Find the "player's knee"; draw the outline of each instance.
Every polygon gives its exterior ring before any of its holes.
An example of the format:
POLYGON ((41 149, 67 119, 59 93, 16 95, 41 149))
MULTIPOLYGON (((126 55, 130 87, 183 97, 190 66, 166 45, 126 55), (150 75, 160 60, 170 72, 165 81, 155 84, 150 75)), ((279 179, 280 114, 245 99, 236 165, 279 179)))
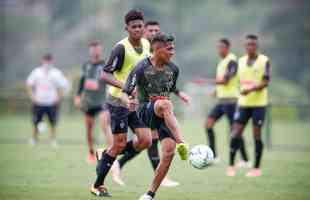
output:
POLYGON ((145 149, 151 147, 152 143, 152 137, 144 137, 139 140, 139 141, 141 148, 145 149))
POLYGON ((175 153, 175 145, 170 145, 170 146, 165 148, 162 152, 162 159, 164 160, 168 160, 172 159, 175 153))
POLYGON ((208 118, 206 122, 205 127, 206 129, 210 129, 213 128, 214 120, 213 118, 208 118))
POLYGON ((261 128, 259 127, 254 126, 253 128, 254 138, 256 140, 261 140, 261 128))
POLYGON ((232 137, 240 137, 238 138, 242 137, 242 126, 238 124, 235 124, 232 129, 232 134, 231 132, 232 137))
POLYGON ((161 100, 160 106, 162 111, 165 113, 166 112, 171 112, 173 109, 173 105, 171 101, 169 100, 161 100))

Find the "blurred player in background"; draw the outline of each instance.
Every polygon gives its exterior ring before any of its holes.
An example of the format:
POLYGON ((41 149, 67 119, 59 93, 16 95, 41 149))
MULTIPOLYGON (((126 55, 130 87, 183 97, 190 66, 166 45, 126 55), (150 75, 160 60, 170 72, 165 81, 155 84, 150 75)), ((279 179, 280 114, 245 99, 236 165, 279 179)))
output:
POLYGON ((233 126, 231 143, 230 146, 230 165, 227 169, 227 176, 235 176, 236 170, 234 166, 235 156, 242 143, 242 134, 249 119, 252 119, 252 123, 255 147, 255 160, 254 167, 245 175, 249 177, 254 177, 261 176, 260 164, 263 151, 263 144, 261 136, 261 131, 265 117, 266 107, 268 104, 268 86, 270 79, 270 62, 268 57, 262 54, 257 51, 258 45, 258 37, 255 35, 248 35, 246 38, 246 55, 240 58, 238 62, 238 74, 240 82, 241 92, 238 101, 238 108, 235 114, 235 121, 233 126))
POLYGON ((50 136, 51 144, 54 148, 58 146, 56 139, 56 126, 58 119, 58 111, 62 96, 69 91, 69 83, 68 81, 60 70, 54 66, 54 60, 52 54, 47 54, 42 57, 42 64, 38 67, 33 70, 28 77, 26 82, 28 94, 32 102, 32 109, 33 135, 31 141, 32 146, 36 144, 38 140, 38 124, 42 121, 44 116, 47 115, 50 125, 50 136))
POLYGON ((136 111, 129 111, 126 105, 121 101, 123 86, 129 74, 132 70, 136 63, 150 55, 150 46, 148 41, 143 38, 144 24, 144 16, 142 12, 137 10, 130 10, 125 17, 125 28, 128 33, 128 36, 119 42, 117 44, 113 49, 110 57, 104 68, 104 74, 109 74, 108 80, 112 82, 118 83, 118 87, 111 87, 107 99, 108 104, 111 117, 111 125, 113 137, 113 142, 111 147, 102 153, 98 152, 97 176, 95 183, 91 188, 91 193, 97 196, 111 196, 104 185, 104 181, 112 165, 116 158, 120 153, 131 154, 136 154, 138 152, 151 146, 151 142, 152 140, 150 132, 139 118, 136 111), (127 142, 128 125, 137 137, 137 139, 127 142))
MULTIPOLYGON (((214 130, 213 128, 216 122, 224 115, 226 115, 231 129, 232 127, 236 105, 239 94, 239 84, 237 74, 238 66, 237 62, 237 58, 230 50, 230 41, 225 38, 218 40, 218 52, 221 59, 217 66, 216 79, 214 81, 216 85, 216 90, 217 104, 213 108, 209 114, 205 126, 208 138, 209 144, 214 153, 215 157, 215 162, 219 162, 219 157, 217 153, 216 147, 214 130)), ((249 166, 248 157, 245 148, 243 137, 240 137, 240 150, 242 159, 239 164, 239 166, 249 166)))
POLYGON ((150 187, 147 193, 141 196, 140 200, 152 200, 162 181, 165 177, 168 171, 174 156, 175 148, 176 148, 182 160, 186 160, 187 158, 188 151, 176 118, 173 112, 173 105, 170 99, 170 94, 176 91, 176 84, 179 74, 179 70, 177 66, 170 61, 174 53, 174 40, 173 36, 162 33, 158 33, 152 38, 151 45, 154 54, 150 57, 144 59, 138 63, 127 79, 126 84, 123 90, 124 94, 123 99, 128 105, 130 110, 134 110, 138 102, 138 111, 139 116, 145 124, 150 130, 157 130, 162 149, 162 154, 160 162, 155 172, 154 178, 150 187), (137 86, 138 98, 139 103, 136 99, 130 98, 130 97, 137 86))
MULTIPOLYGON (((137 154, 125 154, 119 159, 115 161, 112 167, 112 172, 113 180, 117 183, 121 185, 125 184, 122 178, 121 171, 121 170, 127 162, 134 158, 138 153, 137 151, 137 154)), ((151 147, 147 149, 147 153, 153 169, 155 171, 159 164, 160 160, 160 158, 158 148, 158 134, 156 130, 152 130, 152 143, 151 147)), ((152 20, 153 21, 148 21, 145 23, 144 30, 144 38, 145 38, 150 42, 156 33, 160 32, 160 24, 158 21, 152 20)), ((174 187, 179 185, 179 183, 170 179, 167 177, 165 177, 161 184, 164 186, 169 187, 174 187)), ((180 99, 186 103, 189 103, 189 98, 185 93, 175 89, 175 93, 180 99)))
POLYGON ((112 145, 112 137, 110 123, 110 119, 109 112, 106 105, 104 105, 104 102, 106 94, 106 83, 101 78, 102 71, 105 63, 102 57, 102 45, 98 41, 94 41, 89 44, 89 48, 90 60, 85 63, 82 67, 82 71, 80 79, 77 93, 74 100, 75 106, 79 108, 83 111, 85 117, 85 121, 87 136, 87 141, 89 152, 87 159, 88 163, 92 164, 96 163, 96 160, 93 142, 93 130, 95 126, 95 118, 99 113, 100 119, 100 124, 106 139, 108 146, 112 145))

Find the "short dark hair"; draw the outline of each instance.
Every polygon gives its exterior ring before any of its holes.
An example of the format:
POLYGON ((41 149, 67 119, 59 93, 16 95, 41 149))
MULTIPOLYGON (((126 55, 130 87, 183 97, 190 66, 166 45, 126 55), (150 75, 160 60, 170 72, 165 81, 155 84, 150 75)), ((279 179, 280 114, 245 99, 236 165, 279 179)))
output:
POLYGON ((125 16, 125 23, 128 25, 130 21, 139 20, 145 21, 144 20, 144 15, 142 11, 133 9, 134 10, 130 10, 125 16))
POLYGON ((147 21, 145 24, 145 27, 150 26, 160 26, 160 23, 158 21, 154 20, 149 20, 151 21, 147 21))
POLYGON ((91 41, 88 45, 90 47, 94 47, 99 46, 102 44, 97 40, 93 40, 95 41, 91 41))
POLYGON ((225 38, 222 38, 218 41, 221 43, 225 44, 227 46, 225 47, 230 47, 230 43, 229 39, 225 38))
POLYGON ((156 42, 162 42, 164 43, 171 42, 175 41, 175 37, 173 35, 164 33, 162 32, 158 32, 158 34, 157 32, 151 40, 151 44, 155 43, 156 42))
POLYGON ((258 36, 253 34, 248 34, 246 37, 246 39, 249 39, 258 40, 258 36))
POLYGON ((46 61, 50 61, 53 60, 53 57, 51 53, 47 53, 43 55, 42 58, 42 59, 46 61))

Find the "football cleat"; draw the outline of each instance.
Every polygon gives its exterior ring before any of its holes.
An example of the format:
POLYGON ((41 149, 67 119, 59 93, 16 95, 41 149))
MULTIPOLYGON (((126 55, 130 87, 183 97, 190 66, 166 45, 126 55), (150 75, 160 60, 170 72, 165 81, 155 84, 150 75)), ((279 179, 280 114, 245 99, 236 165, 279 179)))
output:
POLYGON ((189 150, 188 149, 188 145, 187 145, 183 143, 180 143, 176 145, 176 148, 179 155, 182 161, 183 160, 187 160, 188 158, 188 154, 189 150))
POLYGON ((254 169, 250 169, 249 171, 246 175, 246 177, 260 177, 262 174, 261 169, 257 168, 252 168, 254 169))
POLYGON ((153 198, 149 195, 147 194, 142 195, 139 199, 140 200, 154 200, 154 198, 153 198))
POLYGON ((99 186, 101 187, 95 188, 93 185, 90 190, 91 194, 92 194, 99 197, 112 197, 112 196, 104 186, 99 186))

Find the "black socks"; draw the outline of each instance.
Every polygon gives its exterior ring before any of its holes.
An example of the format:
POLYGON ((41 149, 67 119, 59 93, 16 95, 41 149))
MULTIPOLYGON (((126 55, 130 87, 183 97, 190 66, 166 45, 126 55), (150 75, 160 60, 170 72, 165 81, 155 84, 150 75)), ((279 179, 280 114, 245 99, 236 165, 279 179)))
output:
POLYGON ((263 148, 263 142, 260 140, 255 140, 255 163, 254 167, 257 168, 261 167, 260 166, 261 158, 262 158, 263 148))
POLYGON ((97 188, 102 185, 104 184, 104 182, 105 178, 109 171, 115 160, 115 158, 106 153, 103 153, 102 158, 102 159, 98 161, 97 167, 96 170, 97 174, 97 178, 95 182, 94 187, 97 188))
POLYGON ((234 166, 235 158, 237 150, 239 149, 242 142, 241 141, 242 139, 238 137, 234 137, 231 139, 230 146, 230 155, 229 159, 230 157, 229 164, 230 166, 234 166))
POLYGON ((214 157, 217 157, 217 155, 215 143, 215 138, 213 128, 208 128, 207 130, 207 134, 210 147, 212 150, 214 154, 214 157))
POLYGON ((247 163, 248 159, 248 156, 246 150, 245 143, 243 137, 241 137, 240 151, 242 160, 246 161, 247 163))
POLYGON ((154 139, 153 138, 151 147, 147 149, 148 156, 152 166, 154 170, 155 171, 159 164, 160 160, 160 158, 158 150, 158 139, 154 139))

